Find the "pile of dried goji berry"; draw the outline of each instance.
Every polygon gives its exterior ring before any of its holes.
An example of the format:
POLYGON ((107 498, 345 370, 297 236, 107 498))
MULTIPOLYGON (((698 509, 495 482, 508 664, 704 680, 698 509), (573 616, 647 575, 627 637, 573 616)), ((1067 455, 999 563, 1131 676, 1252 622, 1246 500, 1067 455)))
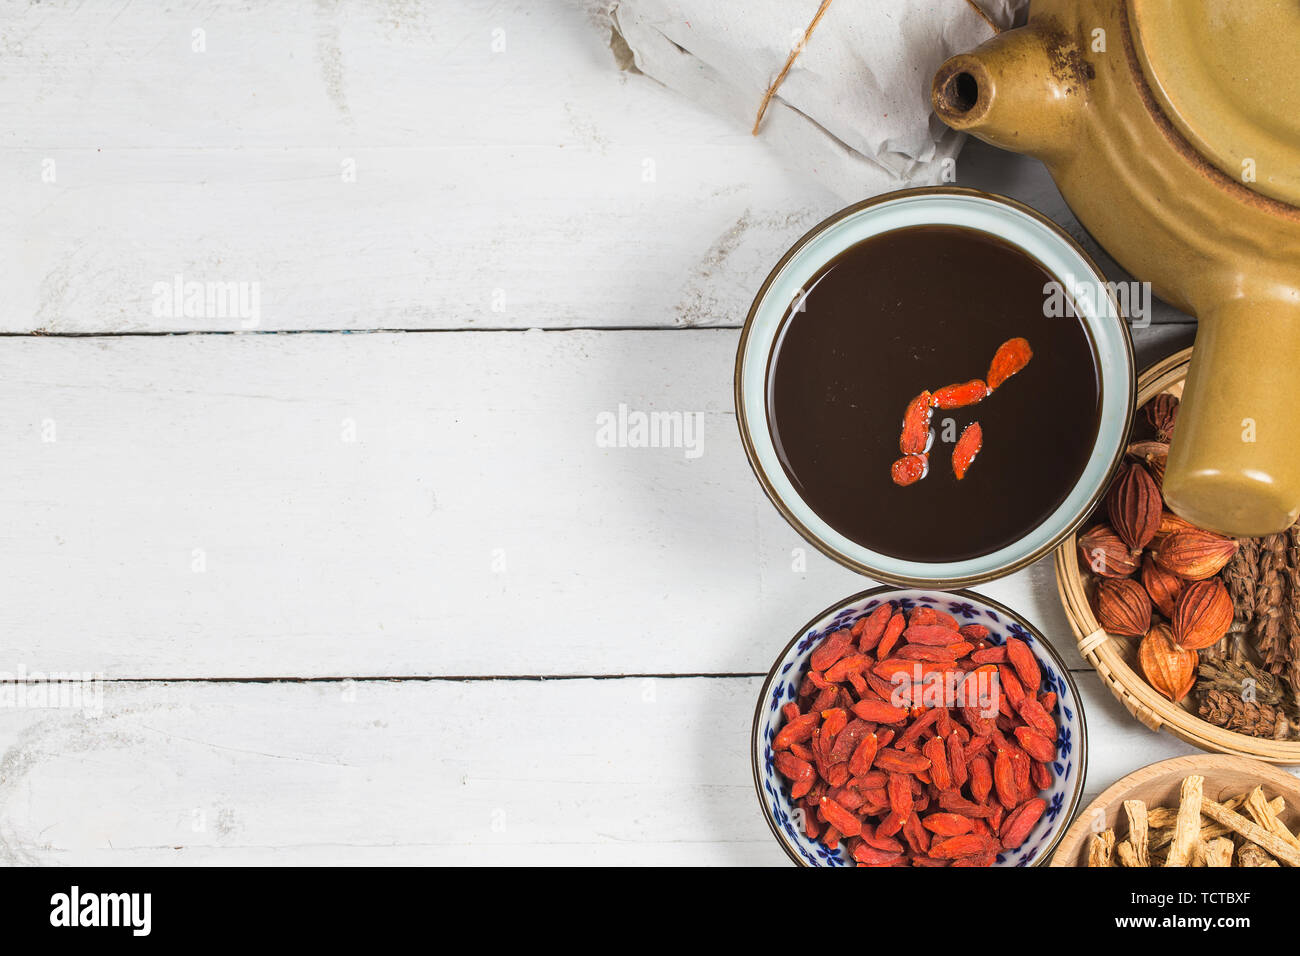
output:
POLYGON ((833 850, 842 845, 859 865, 988 866, 1002 850, 1021 846, 1048 806, 1038 794, 1051 785, 1057 735, 1055 693, 1039 694, 1042 672, 1026 643, 1010 636, 1004 645, 993 645, 983 624, 962 625, 943 611, 921 605, 906 613, 887 602, 849 627, 831 632, 813 652, 795 701, 783 707, 785 721, 772 742, 774 767, 791 782, 791 798, 802 811, 804 831, 833 850), (919 706, 921 684, 961 687, 981 674, 992 691, 978 706, 973 694, 958 694, 950 706, 919 706))

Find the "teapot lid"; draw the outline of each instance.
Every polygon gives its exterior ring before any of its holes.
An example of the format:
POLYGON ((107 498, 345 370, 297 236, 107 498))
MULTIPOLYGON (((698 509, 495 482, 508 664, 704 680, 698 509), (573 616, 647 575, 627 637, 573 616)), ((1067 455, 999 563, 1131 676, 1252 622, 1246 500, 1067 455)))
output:
POLYGON ((1191 145, 1221 171, 1259 193, 1292 205, 1300 205, 1300 72, 1295 62, 1300 46, 1300 2, 1284 0, 1129 0, 1130 21, 1140 64, 1160 108, 1191 145))

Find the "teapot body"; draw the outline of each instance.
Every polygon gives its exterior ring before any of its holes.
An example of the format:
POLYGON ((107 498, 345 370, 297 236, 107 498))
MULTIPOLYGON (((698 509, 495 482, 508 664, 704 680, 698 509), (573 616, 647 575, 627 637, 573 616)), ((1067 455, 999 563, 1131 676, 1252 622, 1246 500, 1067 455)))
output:
POLYGON ((1300 404, 1292 397, 1300 382, 1300 208, 1252 189, 1247 167, 1235 178, 1200 153, 1162 110, 1157 93, 1146 80, 1132 22, 1133 0, 1034 0, 1027 25, 1000 34, 979 48, 944 62, 934 79, 931 100, 944 122, 1000 146, 1042 159, 1077 218, 1117 262, 1167 301, 1200 319, 1197 343, 1170 452, 1164 491, 1173 510, 1200 526, 1238 536, 1269 534, 1291 525, 1300 513, 1300 404))

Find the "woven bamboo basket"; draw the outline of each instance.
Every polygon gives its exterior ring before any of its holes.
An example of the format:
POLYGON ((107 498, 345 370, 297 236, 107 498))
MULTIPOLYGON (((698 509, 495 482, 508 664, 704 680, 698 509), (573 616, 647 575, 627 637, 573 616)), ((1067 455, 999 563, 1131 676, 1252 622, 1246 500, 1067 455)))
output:
POLYGON ((1104 791, 1077 816, 1062 839, 1050 863, 1052 867, 1086 867, 1088 836, 1106 827, 1124 829, 1122 806, 1124 800, 1135 799, 1153 806, 1177 807, 1181 782, 1187 775, 1198 774, 1204 776, 1204 794, 1211 799, 1221 802, 1261 785, 1269 798, 1281 796, 1287 806, 1278 818, 1293 831, 1300 822, 1300 782, 1295 777, 1266 765, 1233 756, 1184 756, 1155 763, 1125 776, 1104 791))
MULTIPOLYGON (((1089 576, 1081 572, 1075 535, 1069 536, 1060 546, 1055 555, 1056 575, 1060 596, 1083 657, 1095 668, 1102 681, 1129 712, 1152 731, 1164 730, 1203 750, 1249 757, 1277 764, 1300 765, 1300 740, 1281 741, 1264 739, 1223 729, 1199 718, 1192 709, 1194 696, 1190 695, 1177 705, 1155 692, 1137 667, 1137 639, 1108 634, 1099 626, 1089 602, 1089 576)), ((1167 391, 1180 397, 1192 350, 1188 348, 1145 370, 1138 379, 1138 408, 1158 394, 1167 391)))

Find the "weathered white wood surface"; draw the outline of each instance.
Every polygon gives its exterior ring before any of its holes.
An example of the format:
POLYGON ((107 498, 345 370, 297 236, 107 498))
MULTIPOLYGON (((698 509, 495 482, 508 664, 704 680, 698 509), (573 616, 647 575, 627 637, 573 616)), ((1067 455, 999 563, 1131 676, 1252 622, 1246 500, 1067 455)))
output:
MULTIPOLYGON (((539 5, 527 2, 402 4, 363 0, 266 6, 252 13, 231 2, 177 10, 111 0, 0 6, 0 211, 6 224, 0 278, 0 331, 84 332, 234 330, 309 329, 737 326, 766 273, 792 240, 840 205, 803 170, 788 169, 743 127, 708 115, 646 78, 617 70, 597 1, 539 5), (245 283, 259 295, 257 312, 177 314, 160 306, 154 288, 178 277, 195 283, 245 283)), ((958 183, 1010 192, 1060 219, 1089 246, 1047 177, 1034 161, 977 147, 958 162, 958 183)))
MULTIPOLYGON (((758 811, 746 749, 759 678, 688 678, 547 681, 109 684, 98 718, 65 711, 0 711, 0 854, 10 862, 63 864, 364 863, 782 864, 785 860, 758 811)), ((1139 727, 1090 674, 1081 677, 1091 733, 1090 797, 1130 770, 1190 748, 1139 727)))
MULTIPOLYGON (((112 678, 683 673, 765 672, 780 645, 816 611, 866 585, 803 542, 764 497, 740 447, 731 400, 734 330, 641 332, 502 332, 6 339, 0 349, 0 452, 9 504, 0 515, 6 594, 0 617, 7 648, 32 669, 99 671, 112 678), (600 447, 597 421, 620 407, 700 416, 699 448, 600 447)), ((1027 615, 1064 646, 1071 644, 1048 562, 982 589, 1027 615)))
MULTIPOLYGON (((804 171, 786 168, 746 131, 614 66, 598 2, 418 4, 355 0, 250 10, 225 1, 195 7, 55 0, 0 8, 0 333, 0 357, 0 675, 100 671, 109 678, 102 714, 0 706, 0 856, 12 863, 305 862, 782 863, 753 798, 746 748, 757 677, 808 616, 869 583, 822 558, 783 523, 751 477, 735 432, 730 377, 738 326, 759 283, 787 244, 836 205, 804 171), (596 416, 620 407, 703 415, 702 450, 601 447, 596 416), (158 315, 156 284, 256 283, 259 315, 158 315), (140 336, 138 332, 460 329, 425 333, 140 336), (639 675, 537 682, 522 675, 639 675), (256 683, 264 677, 341 679, 256 683)), ((1140 727, 1085 673, 1095 792, 1129 769, 1187 749, 1140 727)), ((1092 247, 1037 164, 971 144, 958 165, 959 183, 1013 194, 1043 209, 1092 247)), ((1023 611, 1079 666, 1046 562, 982 590, 1023 611)), ((1139 333, 1146 359, 1186 343, 1187 326, 1139 333)))

